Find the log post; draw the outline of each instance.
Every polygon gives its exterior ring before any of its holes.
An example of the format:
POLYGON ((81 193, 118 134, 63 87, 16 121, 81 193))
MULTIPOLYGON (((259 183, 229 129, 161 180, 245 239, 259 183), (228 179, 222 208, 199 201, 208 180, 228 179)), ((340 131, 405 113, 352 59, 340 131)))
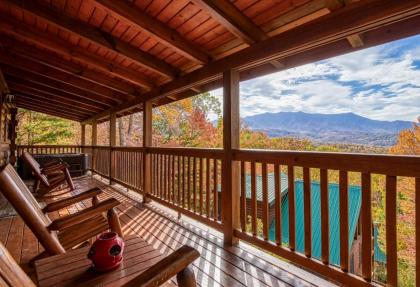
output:
POLYGON ((149 100, 143 103, 143 148, 144 146, 143 155, 143 176, 144 174, 143 182, 143 192, 144 202, 150 202, 150 199, 148 198, 148 194, 151 193, 151 176, 152 178, 151 169, 151 155, 147 153, 147 148, 152 146, 152 104, 149 100))
POLYGON ((80 140, 81 146, 81 153, 85 153, 86 137, 86 126, 85 124, 81 124, 81 142, 80 140))
POLYGON ((17 149, 16 140, 16 136, 17 118, 16 120, 17 112, 17 108, 11 108, 10 111, 10 123, 9 130, 10 150, 10 164, 14 166, 15 166, 17 159, 17 153, 16 155, 17 149))
POLYGON ((239 73, 235 70, 229 70, 224 72, 223 77, 223 145, 224 155, 222 169, 222 220, 224 227, 224 244, 229 245, 238 244, 238 239, 234 237, 234 230, 240 227, 240 180, 239 176, 240 168, 239 162, 233 160, 233 149, 239 149, 240 118, 239 115, 239 73))
POLYGON ((115 168, 114 164, 113 149, 116 145, 116 113, 111 113, 110 116, 110 124, 109 129, 110 127, 109 136, 109 143, 110 147, 109 152, 109 183, 112 184, 112 180, 114 177, 115 168))
POLYGON ((92 169, 94 172, 96 168, 95 159, 96 161, 95 157, 97 141, 97 122, 95 119, 92 123, 91 141, 92 149, 92 169))

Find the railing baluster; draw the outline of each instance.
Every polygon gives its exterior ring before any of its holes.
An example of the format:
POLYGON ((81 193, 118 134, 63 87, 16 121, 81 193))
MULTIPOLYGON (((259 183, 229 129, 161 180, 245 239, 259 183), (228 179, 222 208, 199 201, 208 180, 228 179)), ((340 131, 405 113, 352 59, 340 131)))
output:
POLYGON ((276 243, 279 245, 283 244, 282 243, 282 236, 281 215, 281 178, 280 167, 277 163, 274 166, 274 183, 275 205, 275 223, 276 243))
POLYGON ((192 188, 193 195, 192 208, 194 212, 197 212, 197 175, 197 158, 195 157, 193 157, 193 175, 192 173, 193 179, 193 190, 192 188))
POLYGON ((181 157, 179 156, 176 157, 177 161, 177 199, 176 203, 179 205, 180 205, 181 193, 181 160, 180 162, 181 157))
POLYGON ((348 271, 349 259, 349 249, 348 228, 349 224, 348 217, 348 175, 346 171, 340 171, 339 174, 340 204, 340 265, 342 270, 346 272, 348 271))
POLYGON ((371 175, 368 173, 362 173, 362 202, 361 207, 362 229, 362 275, 364 279, 370 281, 372 273, 372 225, 371 202, 371 175))
POLYGON ((245 162, 243 161, 241 161, 241 193, 240 206, 241 204, 240 210, 240 214, 241 230, 245 232, 246 230, 246 180, 245 173, 246 175, 245 166, 245 162))
POLYGON ((211 203, 210 196, 210 158, 206 158, 206 216, 209 217, 210 217, 210 201, 211 203))
POLYGON ((398 286, 397 253, 397 232, 396 228, 397 224, 396 218, 397 206, 396 202, 397 198, 397 181, 396 176, 386 176, 386 250, 387 258, 386 256, 387 278, 387 286, 398 286))
POLYGON ((175 203, 175 157, 173 154, 171 157, 171 191, 172 203, 175 203))
POLYGON ((218 166, 217 159, 214 159, 213 162, 213 208, 214 220, 216 221, 220 220, 218 218, 219 211, 218 213, 218 166))
POLYGON ((199 214, 202 215, 203 213, 203 159, 201 156, 199 159, 199 214))
POLYGON ((288 195, 289 223, 289 248, 294 251, 295 249, 295 194, 294 173, 294 167, 292 166, 288 166, 288 195))
POLYGON ((268 197, 268 190, 267 183, 268 185, 267 173, 267 165, 266 163, 262 163, 262 196, 263 212, 262 216, 263 228, 263 236, 264 240, 268 240, 269 224, 269 220, 268 197))
POLYGON ((305 167, 304 169, 303 167, 303 183, 304 189, 303 193, 304 199, 304 236, 305 246, 304 250, 305 254, 307 257, 311 257, 312 251, 312 235, 311 212, 311 186, 310 169, 305 167))
POLYGON ((181 176, 182 184, 181 183, 182 191, 182 207, 184 208, 186 207, 185 198, 185 192, 186 194, 185 187, 185 181, 186 183, 185 176, 185 158, 186 157, 182 156, 182 178, 181 176))
POLYGON ((321 203, 321 230, 322 246, 321 251, 322 249, 322 254, 321 259, 324 264, 329 264, 329 201, 328 178, 328 170, 324 169, 320 169, 320 181, 321 203))
POLYGON ((251 209, 252 221, 251 225, 252 229, 252 233, 255 237, 257 234, 257 202, 256 183, 256 164, 253 160, 253 162, 251 162, 251 209))
POLYGON ((191 210, 191 167, 192 169, 191 162, 191 157, 187 157, 187 192, 187 206, 188 210, 191 210))

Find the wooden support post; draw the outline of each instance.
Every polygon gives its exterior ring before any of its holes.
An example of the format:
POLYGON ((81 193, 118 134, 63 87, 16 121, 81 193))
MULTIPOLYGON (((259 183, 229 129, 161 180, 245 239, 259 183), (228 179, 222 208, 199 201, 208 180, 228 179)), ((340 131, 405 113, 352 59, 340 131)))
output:
POLYGON ((96 167, 95 160, 96 160, 95 157, 96 150, 95 148, 97 144, 97 122, 95 119, 92 123, 91 141, 92 149, 92 165, 91 167, 93 171, 94 171, 96 167))
POLYGON ((223 187, 222 198, 222 221, 224 225, 224 244, 231 245, 238 243, 238 239, 234 237, 234 230, 239 229, 240 225, 240 164, 238 161, 233 161, 233 149, 239 149, 240 118, 239 115, 239 73, 235 70, 229 70, 224 72, 223 77, 223 141, 224 155, 222 167, 222 183, 223 187))
POLYGON ((10 119, 10 124, 8 134, 10 142, 10 164, 14 166, 15 166, 17 158, 16 152, 17 150, 16 140, 16 136, 17 118, 16 120, 17 112, 17 108, 11 108, 10 111, 11 118, 10 119))
POLYGON ((85 152, 86 140, 86 126, 85 124, 81 124, 81 153, 84 153, 85 152))
POLYGON ((151 180, 152 174, 151 155, 147 153, 147 148, 152 146, 152 102, 144 102, 143 105, 143 145, 144 149, 143 154, 143 172, 144 176, 143 185, 143 192, 144 202, 150 202, 150 199, 148 198, 148 194, 151 193, 151 180))
POLYGON ((113 151, 113 147, 116 146, 116 113, 112 113, 110 114, 109 137, 109 143, 110 147, 109 154, 109 183, 112 184, 112 180, 114 177, 115 168, 114 164, 113 151))

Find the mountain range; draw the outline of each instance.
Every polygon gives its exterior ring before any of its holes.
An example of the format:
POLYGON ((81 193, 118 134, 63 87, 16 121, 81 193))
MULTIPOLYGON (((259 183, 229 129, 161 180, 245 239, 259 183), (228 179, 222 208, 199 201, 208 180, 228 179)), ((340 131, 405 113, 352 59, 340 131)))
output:
POLYGON ((271 137, 282 137, 286 136, 304 138, 317 142, 328 143, 345 143, 381 146, 387 147, 395 144, 399 133, 402 129, 412 128, 413 123, 408 121, 388 121, 374 120, 351 113, 329 114, 319 114, 299 112, 280 112, 276 113, 265 113, 246 117, 242 119, 246 127, 256 131, 264 131, 271 137))

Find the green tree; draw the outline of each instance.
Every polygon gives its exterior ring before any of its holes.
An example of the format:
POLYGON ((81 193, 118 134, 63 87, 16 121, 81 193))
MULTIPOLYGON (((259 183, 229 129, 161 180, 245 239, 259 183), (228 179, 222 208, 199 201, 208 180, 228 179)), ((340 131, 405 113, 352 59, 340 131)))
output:
POLYGON ((19 109, 17 117, 18 118, 17 137, 17 143, 22 145, 49 144, 75 144, 79 137, 76 136, 79 132, 77 123, 72 121, 24 109, 19 109))

